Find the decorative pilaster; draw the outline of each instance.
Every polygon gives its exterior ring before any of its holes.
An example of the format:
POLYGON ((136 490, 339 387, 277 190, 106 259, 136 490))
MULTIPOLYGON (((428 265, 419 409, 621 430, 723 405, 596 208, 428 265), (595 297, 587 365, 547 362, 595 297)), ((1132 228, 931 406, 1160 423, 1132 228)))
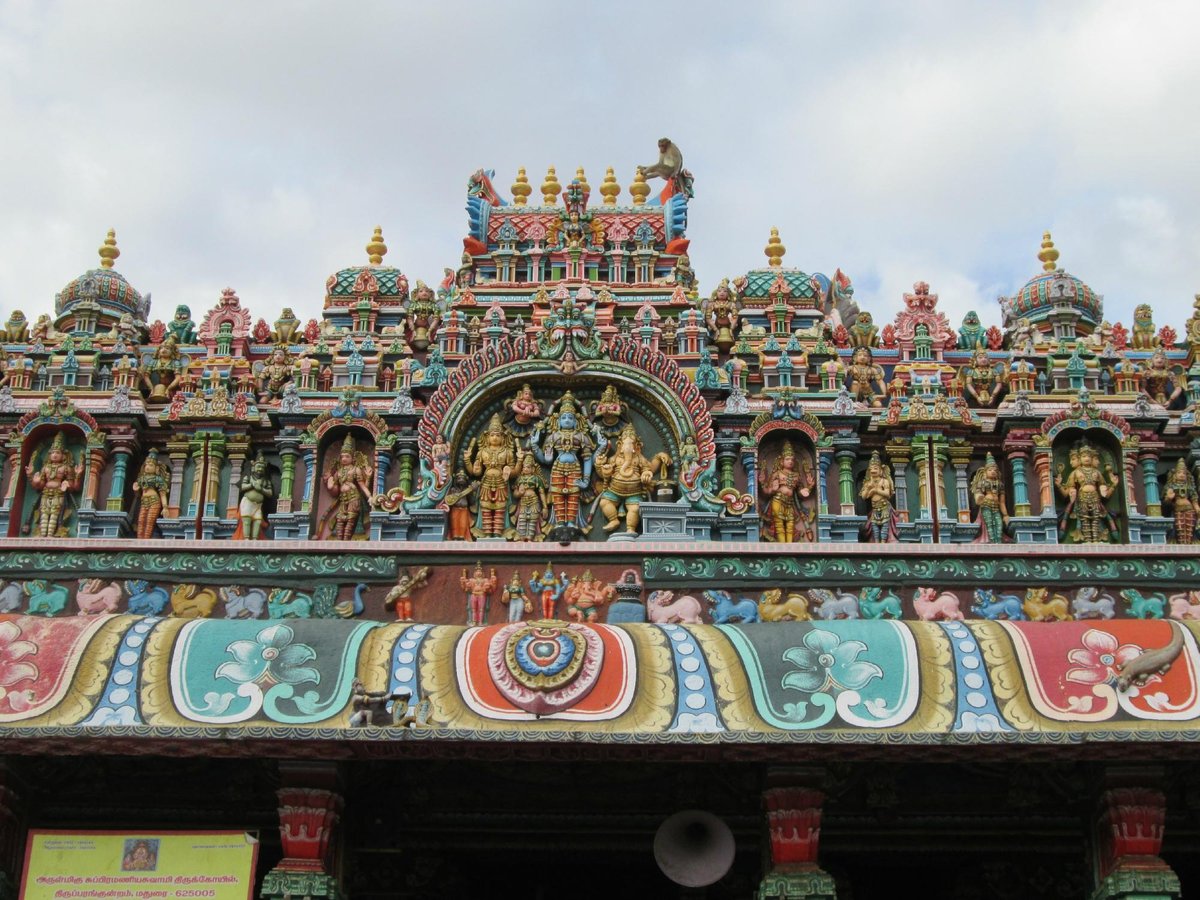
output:
POLYGON ((738 440, 735 436, 728 439, 717 438, 718 479, 721 491, 728 490, 735 488, 735 473, 734 468, 738 453, 738 440))
POLYGON ((893 467, 893 479, 895 491, 894 506, 901 522, 906 523, 910 522, 907 473, 912 453, 911 446, 902 439, 888 442, 887 449, 887 456, 893 467))
POLYGON ((857 455, 853 450, 843 449, 838 451, 834 454, 838 464, 839 512, 843 515, 853 515, 855 511, 854 500, 853 465, 857 455))
POLYGON ((279 435, 276 439, 277 446, 281 461, 281 484, 276 506, 277 513, 285 514, 293 512, 293 493, 297 458, 300 452, 299 447, 299 438, 294 435, 279 435))
POLYGON ((1133 773, 1110 773, 1101 794, 1094 824, 1093 845, 1093 867, 1096 888, 1092 900, 1174 900, 1182 895, 1179 879, 1160 856, 1166 809, 1163 792, 1145 785, 1157 781, 1157 773, 1148 771, 1133 773))
POLYGON ((399 470, 398 485, 401 492, 406 496, 412 495, 415 465, 418 457, 417 447, 410 441, 405 441, 400 444, 398 451, 399 463, 399 470))
POLYGON ((819 472, 819 514, 828 514, 829 510, 828 493, 828 474, 834 460, 833 453, 826 449, 819 449, 817 453, 819 472))
POLYGON ((376 443, 375 450, 375 484, 374 488, 376 494, 383 494, 386 488, 386 480, 393 458, 393 449, 395 441, 395 436, 390 434, 380 436, 376 443))
POLYGON ((758 509, 757 464, 757 454, 755 446, 743 444, 741 455, 742 466, 747 476, 747 493, 754 498, 756 513, 758 509))
POLYGON ((819 867, 818 858, 821 822, 825 795, 820 789, 803 785, 807 778, 784 771, 768 774, 768 786, 763 795, 770 845, 771 868, 765 875, 756 894, 757 900, 800 900, 834 900, 836 893, 833 878, 819 867))
POLYGON ((91 510, 95 509, 99 491, 100 477, 108 457, 106 433, 99 431, 93 431, 87 435, 85 479, 80 506, 80 510, 91 510))
POLYGON ((962 523, 971 523, 970 513, 969 484, 967 474, 968 467, 973 449, 968 441, 954 441, 948 448, 950 462, 954 469, 955 477, 955 490, 957 514, 957 522, 962 523))
POLYGON ((168 441, 167 448, 171 463, 171 475, 169 491, 169 503, 165 514, 165 518, 179 518, 181 510, 183 483, 189 448, 187 439, 168 441))
POLYGON ((337 898, 340 894, 332 853, 332 838, 343 808, 343 802, 336 764, 280 762, 281 787, 277 790, 283 858, 264 878, 261 896, 265 900, 280 900, 284 897, 337 898))
POLYGON ((238 519, 239 492, 238 488, 241 483, 242 475, 246 460, 250 451, 250 441, 248 436, 240 435, 230 438, 228 446, 230 465, 229 483, 230 488, 227 493, 226 508, 224 515, 225 519, 238 519))
POLYGON ((1029 497, 1026 466, 1028 462, 1028 456, 1023 452, 1011 452, 1010 457, 1014 502, 1014 515, 1022 517, 1033 515, 1029 497))
POLYGON ((129 462, 134 448, 128 442, 121 442, 113 447, 114 459, 114 465, 109 494, 107 498, 105 507, 107 511, 118 512, 123 511, 129 462))
POLYGON ((1162 516, 1162 505, 1157 468, 1158 460, 1156 452, 1144 451, 1140 458, 1142 469, 1143 486, 1146 499, 1146 516, 1162 516))
POLYGON ((306 445, 301 448, 305 469, 305 480, 301 505, 301 513, 308 513, 312 511, 316 476, 316 461, 317 449, 315 445, 306 445))
POLYGON ((7 463, 6 467, 8 480, 4 497, 4 507, 10 508, 14 500, 21 473, 20 457, 21 455, 22 443, 20 435, 14 430, 10 435, 4 448, 4 452, 7 463))
POLYGON ((1039 492, 1040 507, 1043 515, 1049 513, 1056 514, 1056 508, 1054 500, 1054 490, 1051 478, 1052 449, 1048 440, 1039 435, 1034 437, 1034 466, 1039 492))
POLYGON ((1133 487, 1134 483, 1134 473, 1140 448, 1140 439, 1138 435, 1130 434, 1122 443, 1122 457, 1124 481, 1125 507, 1126 516, 1137 511, 1136 500, 1133 487))

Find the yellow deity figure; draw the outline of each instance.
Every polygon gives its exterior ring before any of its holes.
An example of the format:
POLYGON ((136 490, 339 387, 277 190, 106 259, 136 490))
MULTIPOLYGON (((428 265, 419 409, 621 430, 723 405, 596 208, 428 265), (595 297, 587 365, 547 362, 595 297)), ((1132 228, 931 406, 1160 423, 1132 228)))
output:
POLYGON ((165 402, 181 380, 184 362, 173 334, 169 334, 156 349, 150 362, 139 371, 142 383, 149 392, 149 400, 165 402))
POLYGON ((263 366, 259 375, 260 387, 259 399, 264 402, 282 395, 285 384, 293 380, 295 361, 284 344, 275 348, 263 366))
POLYGON ((359 527, 364 497, 369 503, 372 494, 370 483, 373 475, 373 467, 368 463, 366 454, 356 450, 352 434, 346 434, 337 461, 325 478, 326 488, 334 499, 334 504, 327 514, 319 533, 323 531, 325 523, 331 525, 331 538, 339 540, 352 540, 359 527))
POLYGON ((894 481, 881 460, 878 452, 873 452, 860 491, 860 497, 868 502, 867 535, 870 541, 880 543, 891 542, 894 538, 894 512, 892 501, 895 491, 894 481))
POLYGON ((54 537, 63 536, 64 524, 69 513, 67 508, 70 495, 80 489, 82 482, 83 464, 74 464, 72 455, 65 446, 63 433, 59 431, 55 436, 40 468, 36 469, 32 461, 25 467, 25 473, 29 477, 31 486, 41 495, 34 509, 33 528, 34 537, 54 537))
POLYGON ((1152 353, 1151 359, 1147 362, 1142 381, 1144 391, 1151 399, 1165 406, 1171 405, 1183 392, 1183 386, 1167 359, 1165 351, 1159 348, 1152 353))
POLYGON ((603 486, 599 496, 599 507, 607 519, 603 527, 606 532, 616 531, 620 526, 621 515, 624 515, 626 533, 636 534, 640 521, 640 503, 647 497, 657 469, 660 478, 664 477, 671 462, 670 455, 662 451, 649 460, 642 453, 642 443, 631 423, 623 428, 608 455, 600 455, 596 461, 596 470, 603 486))
POLYGON ((478 495, 478 519, 474 534, 481 538, 503 538, 507 525, 507 513, 510 493, 509 484, 515 469, 517 460, 512 440, 503 427, 499 414, 494 414, 480 442, 472 437, 463 454, 463 464, 469 474, 480 478, 480 487, 478 495))
POLYGON ((1180 458, 1166 480, 1163 501, 1172 507, 1175 525, 1175 543, 1180 544, 1193 544, 1197 542, 1196 530, 1197 520, 1197 511, 1200 506, 1200 494, 1197 490, 1196 483, 1187 469, 1184 458, 1180 458))
POLYGON ((811 529, 812 519, 802 502, 809 498, 816 485, 815 475, 810 465, 797 465, 796 451, 791 441, 786 441, 761 490, 770 500, 767 511, 767 526, 768 537, 775 542, 790 543, 798 539, 809 541, 814 540, 811 529))
POLYGON ((974 352, 971 363, 963 372, 963 384, 965 393, 981 406, 992 406, 1003 390, 1003 383, 995 368, 991 365, 987 350, 979 347, 974 352))
POLYGON ((882 407, 882 398, 886 393, 883 369, 874 363, 870 349, 863 347, 855 349, 852 359, 852 363, 848 368, 849 390, 854 400, 866 403, 873 407, 882 407))
POLYGON ((1109 462, 1102 465, 1099 450, 1084 440, 1069 453, 1070 472, 1062 462, 1057 465, 1055 484, 1058 491, 1068 501, 1060 519, 1060 534, 1066 534, 1076 542, 1087 543, 1110 543, 1117 529, 1106 503, 1118 488, 1120 480, 1109 462))

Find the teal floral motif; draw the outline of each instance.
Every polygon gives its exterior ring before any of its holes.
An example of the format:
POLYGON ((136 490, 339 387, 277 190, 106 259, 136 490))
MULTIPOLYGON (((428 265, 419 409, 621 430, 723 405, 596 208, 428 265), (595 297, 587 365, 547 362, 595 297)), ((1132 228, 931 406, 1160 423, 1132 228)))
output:
POLYGON ((239 683, 257 683, 266 677, 278 684, 320 683, 320 672, 315 668, 303 665, 318 656, 313 648, 303 643, 293 643, 294 631, 286 625, 274 625, 261 630, 253 640, 239 640, 233 642, 225 649, 234 656, 234 661, 223 662, 217 669, 215 675, 239 683))
POLYGON ((803 646, 790 648, 783 655, 784 659, 797 666, 798 670, 784 674, 781 686, 810 693, 827 690, 858 690, 866 686, 872 679, 882 677, 883 670, 873 663, 859 660, 859 656, 867 650, 867 645, 857 640, 842 641, 839 636, 829 631, 814 629, 803 637, 803 646))

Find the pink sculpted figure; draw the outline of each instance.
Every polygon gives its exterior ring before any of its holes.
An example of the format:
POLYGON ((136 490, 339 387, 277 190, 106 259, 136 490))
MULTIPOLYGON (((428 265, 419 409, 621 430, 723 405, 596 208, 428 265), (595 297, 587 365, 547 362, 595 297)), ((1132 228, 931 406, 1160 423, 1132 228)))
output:
POLYGON ((459 584, 466 595, 468 617, 467 626, 482 625, 486 623, 487 606, 490 593, 497 588, 497 576, 494 568, 485 576, 482 564, 477 562, 472 574, 468 576, 467 569, 463 569, 459 584))

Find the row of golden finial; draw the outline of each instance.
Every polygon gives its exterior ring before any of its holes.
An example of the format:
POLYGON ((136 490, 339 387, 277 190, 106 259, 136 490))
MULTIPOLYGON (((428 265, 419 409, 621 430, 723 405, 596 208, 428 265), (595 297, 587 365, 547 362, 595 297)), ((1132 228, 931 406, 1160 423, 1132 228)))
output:
MULTIPOLYGON (((764 251, 770 267, 777 268, 782 266, 782 259, 787 251, 780 237, 778 228, 772 226, 769 239, 764 251)), ((382 226, 376 226, 371 239, 365 247, 370 265, 380 265, 388 250, 382 234, 382 226)), ((1048 231, 1043 233, 1043 240, 1037 257, 1043 264, 1043 269, 1048 272, 1057 270, 1056 262, 1060 255, 1048 231)), ((101 268, 111 269, 120 254, 116 241, 115 230, 110 228, 99 252, 101 268)), ((531 191, 524 169, 520 168, 517 182, 513 187, 514 205, 524 206, 531 191)), ((610 166, 600 189, 605 205, 615 205, 615 199, 619 189, 610 166)), ((551 166, 547 178, 547 183, 542 186, 544 196, 549 193, 549 186, 553 180, 555 194, 544 197, 545 205, 553 205, 554 197, 560 189, 551 166)), ((639 173, 640 182, 636 181, 631 187, 631 193, 640 184, 643 189, 635 194, 635 206, 644 203, 649 187, 639 173)), ((578 167, 576 178, 587 192, 591 190, 586 181, 583 168, 578 167)))
MULTIPOLYGON (((554 206, 563 189, 554 166, 550 166, 540 188, 543 206, 554 206)), ((526 206, 533 191, 524 167, 519 167, 515 182, 511 187, 514 206, 526 206)), ((599 189, 605 206, 615 206, 621 190, 614 173, 613 167, 608 167, 599 189)), ((640 169, 635 174, 633 182, 629 187, 629 192, 633 199, 633 206, 644 206, 652 190, 640 169)), ((591 189, 582 166, 577 168, 574 180, 579 182, 584 192, 590 193, 591 189)))

